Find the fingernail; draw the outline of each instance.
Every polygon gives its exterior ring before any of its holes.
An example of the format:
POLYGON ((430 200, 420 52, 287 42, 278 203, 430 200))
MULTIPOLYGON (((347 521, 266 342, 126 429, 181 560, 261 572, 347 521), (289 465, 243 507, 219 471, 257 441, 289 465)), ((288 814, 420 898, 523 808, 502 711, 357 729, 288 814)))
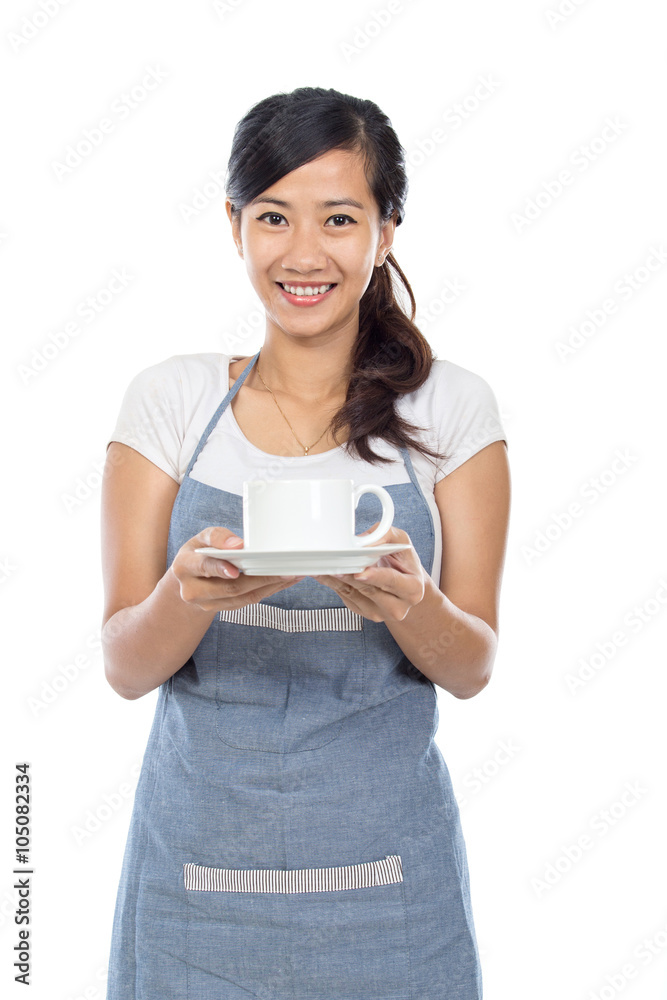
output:
POLYGON ((223 566, 222 569, 224 575, 230 578, 233 578, 233 574, 231 572, 228 568, 223 566))
POLYGON ((230 546, 228 545, 234 546, 239 544, 243 544, 243 539, 235 535, 230 535, 226 540, 225 545, 230 546))

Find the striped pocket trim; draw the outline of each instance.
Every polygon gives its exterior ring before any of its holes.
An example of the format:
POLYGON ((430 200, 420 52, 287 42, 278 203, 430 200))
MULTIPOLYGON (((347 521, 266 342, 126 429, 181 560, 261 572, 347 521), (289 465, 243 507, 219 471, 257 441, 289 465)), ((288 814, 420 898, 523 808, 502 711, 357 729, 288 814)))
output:
POLYGON ((183 863, 185 889, 207 891, 293 893, 335 891, 384 885, 403 882, 402 864, 400 855, 387 856, 382 860, 340 867, 290 870, 238 870, 207 867, 191 863, 183 863))
POLYGON ((336 607, 317 609, 286 609, 271 605, 251 604, 239 609, 219 611, 219 620, 240 624, 266 627, 288 632, 341 631, 356 631, 363 629, 363 616, 345 607, 340 608, 336 607))

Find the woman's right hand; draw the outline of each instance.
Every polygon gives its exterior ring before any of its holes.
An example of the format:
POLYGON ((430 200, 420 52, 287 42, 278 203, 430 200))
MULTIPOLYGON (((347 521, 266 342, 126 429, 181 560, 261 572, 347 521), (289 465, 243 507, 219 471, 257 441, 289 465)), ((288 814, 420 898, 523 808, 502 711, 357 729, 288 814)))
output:
POLYGON ((228 610, 242 608, 289 586, 304 577, 298 576, 285 579, 279 576, 247 576, 231 563, 223 559, 196 553, 195 549, 204 547, 229 548, 237 551, 243 547, 243 542, 228 529, 219 525, 206 528, 190 539, 179 549, 170 568, 179 581, 181 598, 184 602, 197 606, 206 611, 228 610))

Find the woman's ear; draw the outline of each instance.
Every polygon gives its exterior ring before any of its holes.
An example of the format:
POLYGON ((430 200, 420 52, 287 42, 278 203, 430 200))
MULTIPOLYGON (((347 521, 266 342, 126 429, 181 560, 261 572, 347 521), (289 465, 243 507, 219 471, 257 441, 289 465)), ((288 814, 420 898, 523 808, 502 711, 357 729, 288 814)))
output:
POLYGON ((240 228, 240 214, 232 214, 232 203, 230 199, 226 197, 225 204, 225 208, 232 227, 232 235, 235 243, 236 243, 238 251, 241 257, 243 256, 240 228))
POLYGON ((381 245, 378 252, 384 247, 383 256, 386 258, 392 246, 396 227, 396 219, 397 213, 395 208, 391 217, 382 227, 380 232, 381 238, 381 245))

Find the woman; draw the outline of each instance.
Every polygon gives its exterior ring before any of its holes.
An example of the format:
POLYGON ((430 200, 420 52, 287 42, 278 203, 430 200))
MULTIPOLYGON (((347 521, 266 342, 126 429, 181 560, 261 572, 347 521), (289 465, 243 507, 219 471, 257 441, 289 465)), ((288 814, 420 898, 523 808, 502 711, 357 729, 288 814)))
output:
MULTIPOLYGON (((159 688, 157 707, 137 788, 114 918, 107 1000, 216 1000, 248 997, 337 1000, 470 1000, 481 997, 481 972, 471 909, 466 852, 448 770, 434 739, 438 721, 435 684, 461 699, 476 695, 489 681, 497 644, 499 592, 508 523, 509 485, 505 438, 493 392, 480 376, 432 355, 427 342, 396 301, 388 264, 403 283, 415 314, 413 293, 390 251, 407 190, 403 151, 389 121, 374 103, 320 88, 301 88, 260 101, 237 126, 229 164, 226 207, 239 253, 267 314, 264 344, 254 356, 177 355, 139 373, 127 390, 109 450, 103 497, 104 663, 110 685, 129 700, 159 688), (345 478, 384 485, 396 507, 393 526, 380 540, 410 545, 360 573, 309 577, 247 576, 225 560, 200 555, 196 548, 243 546, 242 481, 254 478, 345 478)), ((357 509, 357 534, 377 526, 377 499, 364 494, 357 509)))

